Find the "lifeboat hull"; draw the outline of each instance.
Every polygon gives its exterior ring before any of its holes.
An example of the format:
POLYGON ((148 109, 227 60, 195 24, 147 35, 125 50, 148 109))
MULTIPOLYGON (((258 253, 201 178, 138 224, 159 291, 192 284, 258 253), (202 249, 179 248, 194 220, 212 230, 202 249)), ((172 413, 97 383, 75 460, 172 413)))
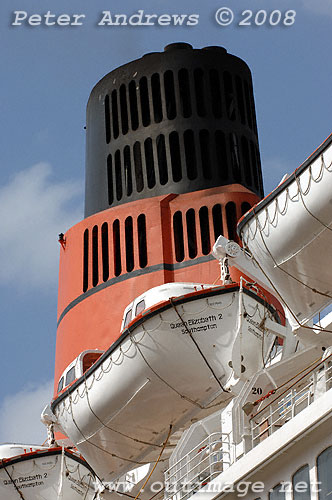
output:
POLYGON ((257 294, 246 288, 241 291, 237 284, 192 293, 159 303, 136 318, 122 334, 118 341, 72 386, 52 403, 52 408, 60 428, 77 447, 99 476, 108 481, 118 477, 133 468, 155 460, 158 456, 171 426, 174 432, 193 419, 201 418, 226 405, 234 395, 226 386, 235 377, 246 380, 263 365, 262 348, 267 353, 274 339, 273 335, 262 331, 259 326, 266 316, 276 319, 274 312, 257 294))
POLYGON ((70 450, 59 448, 52 448, 48 449, 42 449, 9 458, 0 459, 0 497, 7 500, 16 500, 22 496, 25 500, 56 500, 60 498, 67 500, 80 500, 84 498, 88 500, 93 500, 96 490, 94 473, 83 459, 76 453, 70 450))
POLYGON ((291 311, 289 319, 293 327, 297 328, 308 321, 332 302, 332 268, 330 264, 330 249, 332 245, 332 212, 331 208, 332 196, 332 134, 312 156, 276 189, 245 216, 239 224, 238 231, 245 245, 250 251, 284 305, 291 311))

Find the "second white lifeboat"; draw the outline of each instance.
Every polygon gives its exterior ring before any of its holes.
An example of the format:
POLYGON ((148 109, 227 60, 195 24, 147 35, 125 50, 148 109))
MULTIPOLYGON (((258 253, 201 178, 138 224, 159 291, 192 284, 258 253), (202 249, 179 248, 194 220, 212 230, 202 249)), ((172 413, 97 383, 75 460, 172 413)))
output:
POLYGON ((0 498, 7 500, 16 500, 20 498, 26 500, 57 500, 61 498, 65 500, 91 500, 95 497, 96 489, 94 472, 80 455, 75 451, 58 447, 49 448, 45 447, 28 446, 16 444, 0 445, 0 498))
POLYGON ((318 149, 290 176, 269 195, 249 211, 239 223, 238 231, 243 242, 276 293, 280 294, 278 298, 290 312, 289 319, 294 329, 304 324, 332 302, 332 268, 330 262, 330 250, 332 243, 332 135, 331 134, 318 149))
POLYGON ((124 317, 124 329, 119 339, 83 374, 53 401, 52 408, 58 425, 85 457, 98 475, 107 481, 113 480, 134 467, 156 460, 171 426, 173 433, 192 419, 201 418, 226 405, 234 395, 231 385, 238 380, 247 380, 262 367, 275 338, 273 334, 264 329, 265 319, 280 322, 275 309, 266 302, 258 290, 246 284, 235 284, 220 286, 173 283, 150 289, 127 307, 124 317))

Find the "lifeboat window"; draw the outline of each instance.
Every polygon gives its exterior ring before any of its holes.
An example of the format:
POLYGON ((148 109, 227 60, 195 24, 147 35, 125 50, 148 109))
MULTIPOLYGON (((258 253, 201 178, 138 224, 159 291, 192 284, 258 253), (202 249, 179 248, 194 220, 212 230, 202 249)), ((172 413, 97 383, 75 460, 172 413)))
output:
POLYGON ((130 322, 132 318, 132 309, 130 309, 126 314, 124 322, 124 328, 127 327, 127 326, 130 322))
POLYGON ((82 363, 83 373, 84 373, 99 359, 102 353, 98 352, 90 352, 85 355, 83 359, 83 365, 82 363))
POLYGON ((65 385, 67 386, 72 383, 75 379, 75 366, 74 366, 67 372, 66 376, 65 385))
POLYGON ((144 311, 145 307, 145 301, 143 300, 139 302, 136 306, 135 312, 135 316, 139 315, 140 314, 144 311))
POLYGON ((61 392, 64 386, 64 377, 60 377, 62 378, 59 381, 57 391, 58 393, 61 392))

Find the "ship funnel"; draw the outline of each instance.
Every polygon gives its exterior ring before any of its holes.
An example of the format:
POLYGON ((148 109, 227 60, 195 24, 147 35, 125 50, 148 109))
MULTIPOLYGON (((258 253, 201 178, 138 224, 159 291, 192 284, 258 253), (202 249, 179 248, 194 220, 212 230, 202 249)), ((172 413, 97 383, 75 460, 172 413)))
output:
POLYGON ((107 74, 93 89, 87 106, 87 145, 85 217, 109 208, 133 201, 171 193, 180 194, 233 184, 240 184, 262 198, 263 191, 251 73, 245 62, 227 52, 224 48, 215 46, 196 49, 186 43, 175 43, 167 46, 162 53, 150 53, 107 74))

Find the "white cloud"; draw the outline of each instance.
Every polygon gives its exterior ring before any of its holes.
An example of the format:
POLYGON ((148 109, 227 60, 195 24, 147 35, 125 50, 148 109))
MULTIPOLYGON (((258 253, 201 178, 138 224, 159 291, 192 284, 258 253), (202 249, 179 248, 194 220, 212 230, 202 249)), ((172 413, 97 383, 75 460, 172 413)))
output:
POLYGON ((29 168, 16 173, 8 183, 0 189, 0 205, 1 209, 0 232, 0 281, 4 284, 14 283, 18 289, 24 289, 28 285, 29 289, 38 287, 46 289, 57 284, 58 268, 59 244, 56 239, 60 232, 64 232, 72 225, 82 218, 81 208, 77 200, 77 195, 81 193, 80 183, 74 181, 62 182, 52 180, 52 169, 50 165, 45 163, 40 163, 29 168))
POLYGON ((0 443, 7 442, 29 444, 42 444, 47 437, 47 432, 46 428, 40 421, 40 415, 45 405, 51 401, 53 389, 53 382, 49 381, 39 386, 33 385, 28 386, 21 391, 4 399, 0 407, 0 420, 1 424, 0 431, 0 443))

